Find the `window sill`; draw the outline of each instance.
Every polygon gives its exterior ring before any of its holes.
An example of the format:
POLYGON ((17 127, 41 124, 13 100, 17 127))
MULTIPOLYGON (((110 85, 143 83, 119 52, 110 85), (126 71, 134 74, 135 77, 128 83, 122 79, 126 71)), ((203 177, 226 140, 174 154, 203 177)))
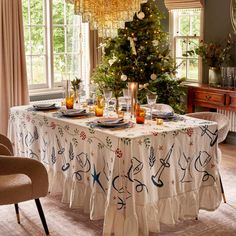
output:
POLYGON ((30 95, 30 102, 37 101, 45 100, 58 99, 63 97, 63 90, 62 88, 58 88, 56 89, 40 89, 32 91, 33 90, 29 91, 30 95))

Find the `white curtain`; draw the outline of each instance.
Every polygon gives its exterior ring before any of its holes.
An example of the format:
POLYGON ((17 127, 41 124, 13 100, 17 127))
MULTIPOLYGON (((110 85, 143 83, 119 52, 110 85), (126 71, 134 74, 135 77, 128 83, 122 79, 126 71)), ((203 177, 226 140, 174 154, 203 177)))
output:
POLYGON ((168 10, 177 9, 182 9, 195 8, 199 8, 203 7, 204 3, 204 0, 166 0, 164 1, 166 6, 166 7, 168 10))
POLYGON ((24 43, 23 28, 22 9, 21 0, 1 0, 0 3, 0 115, 0 133, 7 134, 8 119, 10 107, 18 105, 27 104, 29 101, 27 81, 26 65, 25 58, 24 43))

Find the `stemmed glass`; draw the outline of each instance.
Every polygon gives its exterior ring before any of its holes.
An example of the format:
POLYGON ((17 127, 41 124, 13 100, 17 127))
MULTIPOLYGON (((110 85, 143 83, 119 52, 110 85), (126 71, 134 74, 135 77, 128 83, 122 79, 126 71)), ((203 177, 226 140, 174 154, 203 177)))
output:
POLYGON ((108 109, 110 100, 112 96, 112 90, 110 89, 104 89, 103 92, 105 98, 106 106, 106 114, 108 117, 108 109))
POLYGON ((131 91, 128 89, 123 89, 123 96, 125 100, 126 104, 126 111, 128 114, 129 106, 129 102, 131 99, 131 91))
POLYGON ((156 102, 157 98, 157 95, 153 93, 149 93, 145 96, 147 96, 147 100, 148 104, 150 107, 150 118, 152 121, 152 110, 153 106, 156 102))

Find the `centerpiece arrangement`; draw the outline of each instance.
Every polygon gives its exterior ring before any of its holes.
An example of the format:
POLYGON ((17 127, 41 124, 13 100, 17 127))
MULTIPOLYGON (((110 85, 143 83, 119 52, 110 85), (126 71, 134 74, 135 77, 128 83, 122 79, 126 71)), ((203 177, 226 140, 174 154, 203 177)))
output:
POLYGON ((183 81, 175 79, 176 65, 173 59, 170 55, 169 47, 168 34, 161 29, 161 22, 163 18, 163 14, 159 11, 156 1, 150 0, 148 2, 141 5, 141 11, 135 15, 132 22, 126 22, 126 28, 118 30, 118 36, 114 38, 106 38, 101 46, 103 50, 103 55, 101 64, 98 65, 93 74, 92 77, 93 82, 97 84, 99 89, 102 91, 106 88, 111 89, 117 101, 119 96, 122 96, 122 91, 124 88, 128 88, 128 83, 138 83, 139 87, 138 98, 140 103, 146 103, 146 92, 158 94, 158 102, 169 104, 178 112, 183 112, 183 106, 180 101, 180 96, 184 93, 179 84, 183 81))

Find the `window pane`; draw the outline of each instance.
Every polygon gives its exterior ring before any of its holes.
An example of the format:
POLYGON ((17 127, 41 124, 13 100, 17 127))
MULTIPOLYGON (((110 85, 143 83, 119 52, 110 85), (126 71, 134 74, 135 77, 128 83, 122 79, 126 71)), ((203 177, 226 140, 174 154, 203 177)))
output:
POLYGON ((53 43, 54 53, 65 52, 65 41, 64 37, 65 37, 64 31, 64 27, 54 27, 53 30, 53 43))
POLYGON ((66 23, 69 25, 73 25, 74 13, 74 5, 72 4, 66 4, 66 23))
POLYGON ((73 42, 75 41, 73 35, 73 27, 68 27, 66 28, 67 36, 67 52, 72 52, 73 48, 72 47, 73 42))
MULTIPOLYGON (((53 20, 53 24, 59 24, 64 25, 64 1, 62 0, 53 0, 53 14, 52 12, 53 16, 52 18, 53 20)), ((67 5, 71 5, 73 4, 69 4, 67 5)))
POLYGON ((188 39, 181 39, 177 38, 176 41, 176 57, 182 57, 183 55, 187 50, 188 45, 187 40, 188 39))
POLYGON ((24 24, 29 24, 29 20, 28 9, 28 0, 23 0, 22 3, 22 11, 24 24))
POLYGON ((199 36, 200 34, 200 12, 196 12, 196 13, 192 18, 192 35, 194 35, 199 36))
MULTIPOLYGON (((62 73, 66 73, 67 71, 65 59, 65 55, 64 54, 60 55, 54 54, 54 71, 55 75, 57 72, 58 74, 62 73)), ((56 79, 55 77, 54 80, 56 79)))
POLYGON ((197 80, 198 78, 198 60, 196 59, 189 59, 188 62, 188 68, 189 66, 188 71, 187 78, 190 79, 192 79, 197 80))
POLYGON ((32 84, 32 74, 31 67, 32 63, 31 56, 26 56, 26 61, 27 73, 28 83, 31 84, 32 84))
POLYGON ((176 62, 178 67, 177 72, 177 77, 180 78, 186 77, 186 60, 184 59, 177 59, 176 62))
POLYGON ((189 35, 190 33, 190 22, 189 17, 188 15, 184 16, 184 14, 180 19, 180 35, 189 35))
MULTIPOLYGON (((198 38, 196 39, 189 39, 188 41, 187 48, 188 52, 190 50, 194 50, 199 44, 199 39, 198 38)), ((192 55, 191 56, 191 57, 198 58, 198 55, 194 54, 192 55)))
POLYGON ((26 55, 30 55, 31 54, 31 50, 30 35, 30 27, 25 27, 24 30, 24 36, 25 50, 26 55))
POLYGON ((43 3, 45 1, 41 0, 31 0, 30 3, 30 10, 31 18, 30 16, 31 24, 34 25, 40 25, 38 24, 43 25, 44 23, 44 10, 43 12, 44 8, 43 3))
POLYGON ((32 50, 32 54, 43 54, 45 51, 44 37, 45 31, 44 33, 45 28, 43 27, 31 27, 31 42, 32 50))
POLYGON ((31 81, 32 79, 32 84, 45 84, 47 83, 46 74, 46 60, 45 56, 32 56, 32 76, 31 81))

